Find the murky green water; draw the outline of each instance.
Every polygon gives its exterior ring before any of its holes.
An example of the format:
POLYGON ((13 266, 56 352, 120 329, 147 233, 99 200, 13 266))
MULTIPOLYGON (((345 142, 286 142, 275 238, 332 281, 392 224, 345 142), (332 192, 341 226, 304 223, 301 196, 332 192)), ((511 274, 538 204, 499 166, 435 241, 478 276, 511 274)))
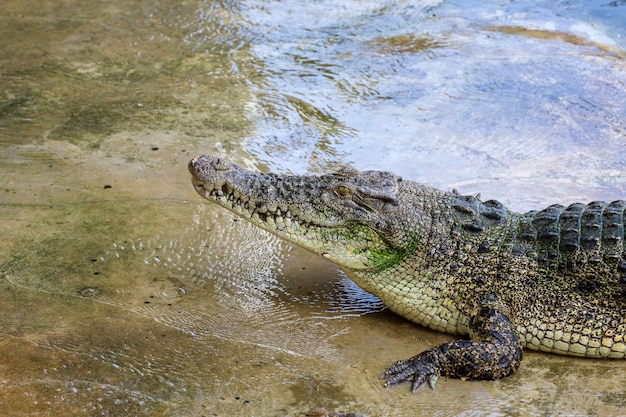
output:
POLYGON ((388 364, 447 339, 384 311, 378 301, 358 289, 333 266, 251 227, 200 201, 190 184, 185 164, 195 153, 219 153, 251 168, 281 172, 323 172, 349 164, 362 169, 386 169, 427 184, 500 199, 517 210, 539 208, 548 203, 626 197, 626 4, 620 1, 562 2, 321 1, 61 2, 8 0, 0 10, 0 274, 0 415, 85 415, 276 416, 297 415, 315 406, 380 416, 515 415, 626 415, 626 365, 619 361, 578 360, 528 352, 520 372, 504 381, 472 383, 441 379, 436 390, 409 394, 407 386, 384 390, 379 376, 388 364))

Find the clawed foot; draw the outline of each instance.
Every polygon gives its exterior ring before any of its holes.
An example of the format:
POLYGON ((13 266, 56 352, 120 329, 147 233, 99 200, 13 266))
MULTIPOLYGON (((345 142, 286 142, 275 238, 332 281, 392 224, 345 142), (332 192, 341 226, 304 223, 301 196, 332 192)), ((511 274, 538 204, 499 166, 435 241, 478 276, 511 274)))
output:
POLYGON ((494 380, 509 376, 518 368, 522 359, 522 345, 508 317, 496 309, 496 303, 493 297, 485 297, 476 316, 470 320, 470 325, 473 330, 472 336, 478 340, 457 340, 451 341, 425 351, 412 358, 394 363, 383 375, 386 381, 385 385, 390 386, 403 382, 412 382, 412 392, 417 391, 426 381, 433 389, 439 376, 454 378, 476 380, 494 380))
POLYGON ((383 377, 386 381, 384 386, 389 387, 404 382, 412 382, 412 392, 416 392, 426 381, 433 390, 440 375, 440 367, 432 360, 427 357, 428 351, 409 359, 398 361, 391 365, 383 375, 383 377))

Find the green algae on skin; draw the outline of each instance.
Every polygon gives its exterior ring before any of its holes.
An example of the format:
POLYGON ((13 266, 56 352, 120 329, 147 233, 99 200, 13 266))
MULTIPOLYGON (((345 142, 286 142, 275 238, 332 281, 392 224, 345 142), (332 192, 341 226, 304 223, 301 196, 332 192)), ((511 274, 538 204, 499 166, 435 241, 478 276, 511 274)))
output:
POLYGON ((397 266, 404 260, 414 254, 415 254, 418 249, 420 244, 417 239, 414 237, 409 239, 409 242, 402 247, 397 248, 388 243, 385 248, 378 250, 372 250, 370 253, 370 258, 376 266, 376 271, 380 271, 397 266))

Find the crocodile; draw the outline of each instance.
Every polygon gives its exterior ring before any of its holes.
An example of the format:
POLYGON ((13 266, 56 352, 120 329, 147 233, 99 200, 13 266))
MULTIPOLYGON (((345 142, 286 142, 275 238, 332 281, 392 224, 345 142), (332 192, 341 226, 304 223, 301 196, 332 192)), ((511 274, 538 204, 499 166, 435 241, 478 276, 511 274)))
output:
POLYGON ((282 175, 249 171, 221 157, 198 155, 188 165, 194 188, 203 197, 266 230, 337 264, 357 285, 381 299, 390 310, 420 325, 460 337, 393 364, 383 373, 385 387, 408 381, 413 391, 428 383, 433 389, 439 377, 479 380, 496 380, 513 374, 520 366, 524 349, 589 358, 626 358, 626 259, 624 232, 626 201, 577 203, 566 206, 556 204, 539 211, 515 213, 496 200, 481 201, 480 197, 438 190, 384 171, 360 171, 350 168, 319 176, 282 175))

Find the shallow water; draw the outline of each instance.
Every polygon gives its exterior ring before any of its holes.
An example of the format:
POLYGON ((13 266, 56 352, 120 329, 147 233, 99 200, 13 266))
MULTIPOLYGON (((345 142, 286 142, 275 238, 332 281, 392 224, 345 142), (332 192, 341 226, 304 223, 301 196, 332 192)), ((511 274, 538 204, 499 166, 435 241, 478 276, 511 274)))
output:
POLYGON ((256 229, 205 203, 193 192, 185 164, 196 153, 218 153, 256 170, 321 173, 343 166, 389 170, 433 186, 496 198, 521 211, 552 203, 624 198, 626 151, 626 5, 622 2, 467 2, 447 1, 369 2, 175 1, 86 3, 8 0, 0 12, 0 80, 0 294, 0 415, 296 415, 316 406, 377 416, 464 415, 626 415, 625 366, 621 361, 580 360, 527 352, 520 372, 498 383, 440 380, 437 389, 410 394, 406 386, 383 390, 379 376, 388 364, 446 340, 448 336, 427 331, 385 311, 379 301, 358 289, 335 267, 256 229))

